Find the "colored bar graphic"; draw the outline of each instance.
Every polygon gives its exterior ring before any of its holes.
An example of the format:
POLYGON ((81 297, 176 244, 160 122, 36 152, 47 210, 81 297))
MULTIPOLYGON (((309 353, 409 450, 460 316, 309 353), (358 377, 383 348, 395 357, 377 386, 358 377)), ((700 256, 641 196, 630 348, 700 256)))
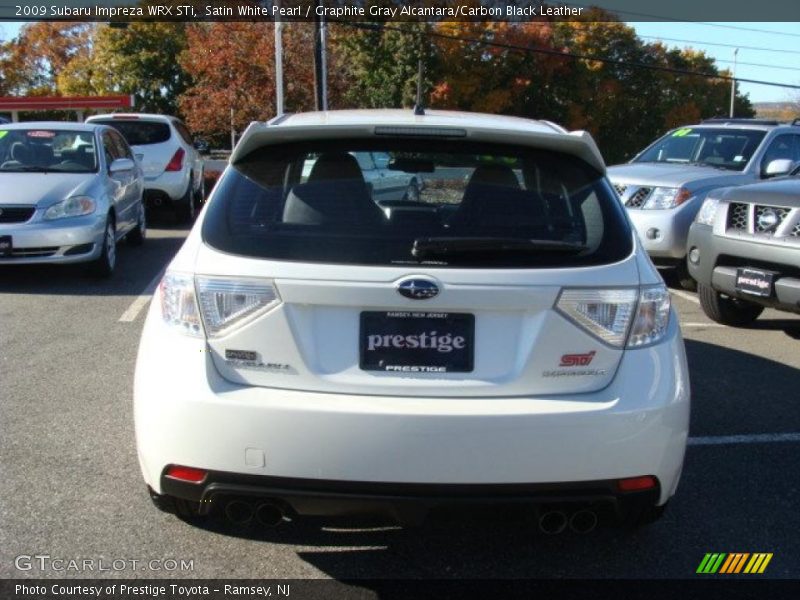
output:
POLYGON ((761 574, 765 572, 767 566, 773 557, 773 553, 706 553, 696 571, 699 574, 738 574, 742 573, 749 574, 761 574))

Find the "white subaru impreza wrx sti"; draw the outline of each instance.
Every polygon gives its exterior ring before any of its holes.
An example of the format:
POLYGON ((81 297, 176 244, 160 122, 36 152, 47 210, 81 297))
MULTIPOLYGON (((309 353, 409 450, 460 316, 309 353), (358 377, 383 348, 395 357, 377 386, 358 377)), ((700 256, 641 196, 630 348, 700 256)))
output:
POLYGON ((599 521, 636 526, 654 520, 677 489, 687 442, 690 390, 683 340, 667 289, 640 244, 605 174, 605 164, 592 138, 585 132, 568 132, 554 124, 509 117, 437 111, 376 110, 297 114, 249 125, 187 241, 167 269, 145 322, 136 368, 134 405, 138 454, 144 478, 157 505, 190 517, 217 512, 234 522, 272 525, 297 516, 379 512, 412 522, 431 509, 462 503, 522 506, 547 533, 592 530, 599 521), (367 183, 355 155, 366 151, 389 155, 387 170, 414 176, 423 184, 417 197, 385 198, 367 183))

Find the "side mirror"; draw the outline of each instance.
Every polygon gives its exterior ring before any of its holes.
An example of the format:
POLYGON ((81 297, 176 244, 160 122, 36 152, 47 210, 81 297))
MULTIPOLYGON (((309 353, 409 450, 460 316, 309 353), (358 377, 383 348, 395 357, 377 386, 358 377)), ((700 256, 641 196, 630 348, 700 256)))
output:
POLYGON ((117 173, 121 172, 130 171, 135 168, 135 164, 132 159, 124 158, 120 158, 114 160, 109 167, 109 173, 117 173))
POLYGON ((209 143, 204 140, 197 139, 193 142, 193 146, 199 153, 204 154, 208 154, 210 150, 209 143))
POLYGON ((789 173, 794 165, 793 161, 789 159, 777 159, 769 162, 764 170, 764 177, 767 178, 785 175, 789 173))

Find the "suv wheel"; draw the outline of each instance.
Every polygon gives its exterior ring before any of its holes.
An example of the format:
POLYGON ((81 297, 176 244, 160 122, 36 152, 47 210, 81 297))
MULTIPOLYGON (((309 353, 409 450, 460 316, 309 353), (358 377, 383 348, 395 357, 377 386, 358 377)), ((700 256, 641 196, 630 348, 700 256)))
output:
POLYGON ((96 276, 103 277, 109 277, 113 274, 116 262, 116 231, 113 218, 110 214, 107 219, 105 228, 100 256, 90 264, 90 269, 96 276))
POLYGON ((195 205, 195 201, 191 183, 190 183, 185 194, 175 205, 175 210, 177 218, 180 223, 190 224, 194 221, 196 214, 195 205))
POLYGON ((144 203, 141 203, 137 223, 134 229, 129 232, 126 237, 126 240, 129 245, 135 246, 139 246, 143 244, 146 237, 146 217, 144 203))
POLYGON ((714 321, 723 324, 733 326, 743 326, 754 322, 764 310, 762 306, 745 301, 725 296, 705 284, 698 284, 698 293, 701 306, 705 314, 714 321))

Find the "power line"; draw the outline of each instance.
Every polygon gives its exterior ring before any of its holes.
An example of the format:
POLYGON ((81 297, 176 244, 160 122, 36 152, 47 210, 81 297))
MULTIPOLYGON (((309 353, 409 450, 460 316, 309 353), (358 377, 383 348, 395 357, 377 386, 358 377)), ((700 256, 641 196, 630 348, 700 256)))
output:
POLYGON ((800 38, 800 34, 770 30, 744 27, 740 26, 728 25, 718 23, 702 22, 694 22, 700 25, 737 30, 771 34, 772 35, 779 35, 800 38))
MULTIPOLYGON (((800 37, 800 34, 761 29, 707 22, 702 22, 659 15, 629 11, 610 9, 604 9, 608 13, 619 15, 623 14, 654 19, 658 21, 677 22, 738 30, 792 37, 800 37)), ((591 6, 578 3, 568 2, 568 6, 582 7, 586 9, 597 8, 596 6, 591 6)))
MULTIPOLYGON (((589 55, 565 52, 542 48, 534 48, 485 40, 445 34, 433 31, 423 32, 430 37, 445 39, 501 48, 529 53, 534 53, 583 60, 587 60, 619 66, 659 71, 680 75, 697 76, 731 82, 734 78, 725 75, 701 72, 629 61, 621 61, 589 55)), ((409 30, 394 26, 359 23, 346 23, 342 22, 339 24, 353 28, 375 30, 382 29, 407 33, 411 33, 409 30)), ((800 85, 795 85, 736 77, 735 81, 742 83, 748 83, 793 89, 800 89, 800 85)))
POLYGON ((745 66, 762 67, 766 68, 793 71, 800 71, 800 68, 793 67, 789 67, 773 65, 758 63, 753 63, 747 62, 726 60, 720 59, 714 59, 716 63, 736 64, 740 66, 745 66))
POLYGON ((665 41, 692 44, 698 44, 712 46, 731 48, 739 48, 745 50, 763 51, 777 53, 800 54, 800 51, 794 50, 778 49, 750 46, 746 46, 734 44, 716 43, 694 40, 689 40, 663 37, 659 36, 653 36, 641 35, 637 33, 637 36, 643 39, 648 39, 665 41))

